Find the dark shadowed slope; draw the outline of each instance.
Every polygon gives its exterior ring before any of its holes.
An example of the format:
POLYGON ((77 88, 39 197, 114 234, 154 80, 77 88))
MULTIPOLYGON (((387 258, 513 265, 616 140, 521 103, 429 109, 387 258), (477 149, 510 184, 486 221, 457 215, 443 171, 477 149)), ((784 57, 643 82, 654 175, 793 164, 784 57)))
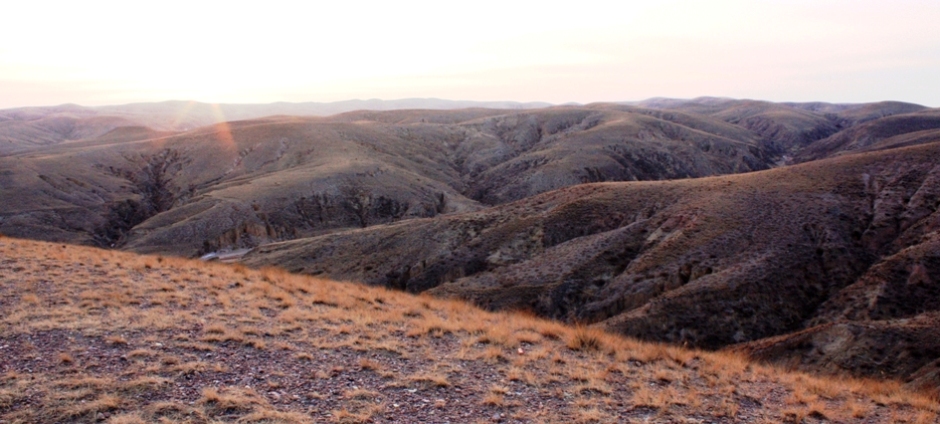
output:
MULTIPOLYGON (((593 184, 563 189, 479 212, 413 221, 264 246, 245 258, 250 265, 279 264, 289 270, 468 299, 493 308, 523 309, 570 321, 595 322, 622 333, 649 339, 713 348, 794 332, 832 319, 823 306, 892 256, 921 242, 939 229, 937 209, 940 189, 940 142, 928 145, 846 157, 748 174, 679 181, 593 184)), ((929 350, 916 361, 895 356, 887 359, 922 366, 940 356, 929 350)))
MULTIPOLYGON (((940 219, 933 216, 916 224, 927 228, 904 232, 908 235, 895 241, 897 252, 886 257, 867 270, 857 281, 841 290, 821 305, 814 318, 809 322, 810 328, 802 332, 747 344, 737 349, 753 356, 800 369, 824 370, 833 374, 848 369, 862 376, 878 377, 886 375, 901 376, 915 388, 936 388, 940 382, 940 339, 936 336, 940 324, 940 247, 940 219)), ((938 192, 929 194, 931 202, 938 202, 938 192)), ((916 202, 923 201, 924 195, 920 193, 916 202)))

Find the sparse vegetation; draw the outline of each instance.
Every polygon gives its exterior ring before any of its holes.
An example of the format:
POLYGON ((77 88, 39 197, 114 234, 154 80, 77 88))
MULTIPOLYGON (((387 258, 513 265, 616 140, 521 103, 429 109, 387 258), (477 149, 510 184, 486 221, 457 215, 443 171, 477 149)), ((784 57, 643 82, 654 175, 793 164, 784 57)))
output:
MULTIPOLYGON (((222 123, 202 105, 171 103, 145 106, 147 114, 73 106, 0 111, 0 198, 0 232, 10 235, 192 257, 212 252, 219 261, 243 260, 251 266, 279 265, 287 270, 471 300, 489 309, 522 310, 572 323, 605 324, 606 329, 646 339, 714 350, 734 344, 752 357, 811 370, 908 381, 911 389, 936 389, 938 343, 929 330, 936 328, 940 237, 936 232, 940 117, 935 109, 895 102, 850 105, 800 104, 709 98, 684 101, 654 99, 637 105, 598 104, 529 110, 363 111, 327 117, 259 117, 256 106, 224 106, 253 111, 250 120, 222 123)), ((260 355, 311 350, 282 339, 304 337, 320 317, 306 316, 298 297, 280 288, 290 279, 279 269, 262 269, 260 285, 245 267, 237 268, 238 276, 205 296, 187 297, 181 289, 208 277, 191 268, 153 283, 157 295, 138 300, 133 285, 106 292, 91 288, 73 294, 78 309, 114 311, 128 305, 151 310, 237 308, 244 303, 228 292, 245 286, 254 298, 242 316, 173 336, 175 345, 221 355, 225 346, 238 344, 260 355), (283 325, 257 325, 274 315, 283 325)), ((359 328, 383 329, 391 321, 363 313, 329 327, 330 334, 316 349, 380 350, 404 356, 404 346, 429 337, 443 342, 466 334, 457 357, 522 367, 530 351, 559 365, 571 359, 545 350, 556 339, 580 353, 611 353, 590 327, 573 336, 544 324, 523 330, 477 322, 453 325, 453 311, 412 304, 404 339, 361 334, 359 328)), ((157 256, 131 263, 94 263, 125 280, 163 268, 168 258, 157 256)), ((141 318, 154 330, 174 331, 176 316, 155 314, 141 318)), ((311 301, 328 309, 356 307, 322 290, 311 301)), ((77 351, 65 350, 58 365, 78 369, 91 366, 77 351)), ((51 300, 36 293, 23 293, 17 302, 42 308, 51 300)), ((110 334, 109 346, 135 345, 130 334, 110 334)), ((43 274, 52 281, 67 278, 66 270, 51 267, 43 274)), ((387 300, 378 295, 368 307, 381 309, 387 300)), ((29 269, 14 265, 6 274, 16 277, 29 269)), ((52 249, 48 257, 62 260, 65 251, 52 249)), ((181 357, 177 366, 197 361, 181 357)))
POLYGON ((462 302, 419 297, 383 289, 262 270, 168 258, 162 260, 123 253, 4 238, 0 240, 0 274, 6 276, 0 290, 0 347, 6 360, 0 364, 0 420, 7 422, 93 421, 128 423, 167 421, 198 422, 370 422, 435 421, 468 422, 495 417, 507 422, 604 422, 638 420, 673 422, 688 419, 779 422, 807 418, 850 422, 861 419, 877 422, 932 422, 940 411, 935 399, 904 390, 896 383, 811 377, 751 363, 734 354, 705 352, 639 342, 602 332, 594 327, 569 327, 525 315, 482 311, 462 302), (54 282, 46 276, 51 269, 64 271, 54 282))

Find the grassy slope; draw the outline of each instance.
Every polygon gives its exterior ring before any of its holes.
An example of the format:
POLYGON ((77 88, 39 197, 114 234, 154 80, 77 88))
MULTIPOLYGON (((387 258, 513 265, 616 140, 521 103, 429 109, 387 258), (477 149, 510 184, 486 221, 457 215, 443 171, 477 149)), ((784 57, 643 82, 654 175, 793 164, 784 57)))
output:
POLYGON ((7 422, 92 422, 131 423, 164 420, 187 422, 403 422, 467 422, 499 420, 505 422, 607 422, 633 420, 660 422, 935 422, 939 410, 935 400, 902 390, 896 383, 820 379, 748 363, 738 357, 637 342, 585 328, 575 328, 518 314, 485 312, 463 303, 293 275, 270 269, 260 270, 0 237, 0 420, 7 422))

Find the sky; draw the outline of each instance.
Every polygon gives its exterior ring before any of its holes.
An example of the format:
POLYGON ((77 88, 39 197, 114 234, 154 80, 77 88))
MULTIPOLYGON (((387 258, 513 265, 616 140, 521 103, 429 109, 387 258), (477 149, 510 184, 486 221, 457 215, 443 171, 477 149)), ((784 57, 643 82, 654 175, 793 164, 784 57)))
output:
POLYGON ((0 8, 0 108, 78 103, 87 106, 170 100, 192 100, 217 103, 324 102, 353 99, 434 97, 454 100, 575 102, 628 101, 657 97, 689 98, 709 96, 785 101, 859 102, 897 100, 940 107, 940 1, 932 0, 625 1, 363 1, 292 1, 238 2, 204 1, 30 1, 5 2, 0 8))

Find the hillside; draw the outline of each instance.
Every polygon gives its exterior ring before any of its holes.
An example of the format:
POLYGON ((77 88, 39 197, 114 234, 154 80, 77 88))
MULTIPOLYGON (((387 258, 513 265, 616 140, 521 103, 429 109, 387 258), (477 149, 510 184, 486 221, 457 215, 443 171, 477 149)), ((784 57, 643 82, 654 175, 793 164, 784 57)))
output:
POLYGON ((612 180, 651 180, 694 177, 764 169, 771 165, 747 132, 721 123, 706 122, 694 117, 661 119, 654 114, 599 106, 592 108, 555 108, 531 112, 479 109, 452 111, 398 111, 379 113, 353 113, 327 118, 276 117, 226 123, 168 136, 134 142, 137 131, 125 128, 125 141, 113 141, 116 130, 89 141, 63 143, 40 150, 0 156, 0 196, 11 200, 0 205, 0 232, 16 236, 190 256, 218 250, 251 247, 266 243, 444 213, 474 210, 581 183, 612 180))
MULTIPOLYGON (((467 299, 493 309, 520 309, 571 322, 589 322, 634 337, 714 349, 791 333, 844 320, 878 320, 878 325, 896 326, 917 315, 925 324, 936 323, 937 303, 930 301, 938 291, 935 242, 938 226, 940 143, 843 157, 753 173, 686 180, 579 185, 476 212, 418 220, 260 246, 245 257, 246 265, 279 265, 290 271, 365 282, 374 285, 467 299), (866 308, 877 308, 878 314, 851 312, 866 308)), ((859 335, 858 348, 871 354, 840 362, 826 337, 800 349, 818 351, 819 359, 805 364, 808 369, 846 370, 868 376, 888 375, 908 381, 925 378, 937 386, 937 373, 927 373, 940 357, 940 347, 929 337, 891 344, 887 339, 867 345, 859 335)), ((924 326, 912 325, 900 334, 912 334, 924 326)), ((800 358, 798 351, 789 351, 788 358, 800 358)))
POLYGON ((325 117, 287 116, 307 110, 301 104, 213 105, 179 102, 89 108, 73 105, 0 111, 0 206, 0 234, 147 253, 238 260, 255 267, 274 266, 295 272, 468 300, 490 309, 523 310, 546 318, 589 324, 642 339, 710 349, 727 349, 809 371, 897 379, 914 387, 940 386, 940 346, 924 332, 938 323, 937 211, 940 128, 936 110, 896 101, 853 105, 702 98, 690 100, 653 99, 635 104, 599 104, 522 109, 531 105, 506 104, 507 109, 474 108, 445 110, 456 102, 368 103, 379 109, 426 103, 427 109, 353 111, 325 117), (227 121, 241 112, 251 119, 227 121))
MULTIPOLYGON (((300 104, 248 105, 213 105, 179 102, 87 108, 73 105, 0 111, 0 165, 0 232, 14 236, 188 256, 238 249, 413 218, 476 210, 583 183, 610 181, 666 180, 750 172, 805 158, 929 143, 937 140, 931 118, 936 112, 914 105, 892 102, 860 105, 778 104, 757 101, 703 98, 692 100, 653 100, 634 105, 601 104, 528 110, 489 109, 358 111, 322 118, 281 116, 226 122, 182 132, 160 131, 255 114, 304 112, 300 104), (923 124, 915 128, 905 124, 912 119, 923 124)), ((418 102, 367 103, 380 109, 422 103, 418 102)), ((447 102, 427 104, 447 108, 447 102)))
POLYGON ((79 114, 64 113, 51 116, 36 117, 35 119, 16 119, 4 120, 0 117, 0 155, 5 155, 34 150, 39 150, 65 142, 100 138, 113 141, 131 141, 148 139, 170 134, 156 131, 136 125, 133 121, 111 116, 83 116, 79 114), (128 129, 139 128, 142 130, 132 131, 128 129))
POLYGON ((795 157, 795 161, 802 162, 840 155, 868 151, 883 150, 891 148, 923 143, 926 140, 935 141, 940 139, 940 113, 936 110, 926 110, 916 113, 895 115, 881 119, 867 122, 817 142, 802 151, 795 157))
MULTIPOLYGON (((889 126, 894 126, 896 134, 915 131, 919 128, 879 123, 871 127, 865 127, 860 125, 896 115, 911 114, 917 112, 936 113, 920 105, 900 102, 883 102, 859 104, 801 103, 774 103, 762 101, 704 97, 690 100, 666 99, 653 99, 636 103, 645 107, 693 113, 716 118, 745 128, 755 133, 761 141, 761 145, 771 154, 789 156, 799 155, 803 161, 828 157, 824 155, 809 153, 818 151, 819 141, 829 137, 840 139, 848 129, 857 136, 889 126)), ((846 143, 824 143, 837 145, 825 149, 831 154, 841 151, 846 143)), ((886 120, 883 122, 899 122, 896 120, 886 120)))
POLYGON ((732 354, 718 354, 638 342, 583 327, 575 328, 518 314, 486 312, 460 302, 293 275, 270 269, 262 270, 0 237, 0 401, 0 419, 4 422, 80 422, 137 423, 163 421, 198 423, 217 422, 606 422, 636 420, 650 422, 893 422, 934 423, 940 411, 935 400, 900 388, 897 383, 817 378, 749 363, 732 354))
POLYGON ((701 98, 690 100, 651 100, 639 103, 639 105, 652 108, 672 110, 709 116, 744 128, 756 134, 761 142, 761 146, 771 154, 776 156, 792 154, 813 142, 839 132, 843 127, 837 115, 829 113, 821 113, 794 106, 761 101, 714 98, 701 98))

